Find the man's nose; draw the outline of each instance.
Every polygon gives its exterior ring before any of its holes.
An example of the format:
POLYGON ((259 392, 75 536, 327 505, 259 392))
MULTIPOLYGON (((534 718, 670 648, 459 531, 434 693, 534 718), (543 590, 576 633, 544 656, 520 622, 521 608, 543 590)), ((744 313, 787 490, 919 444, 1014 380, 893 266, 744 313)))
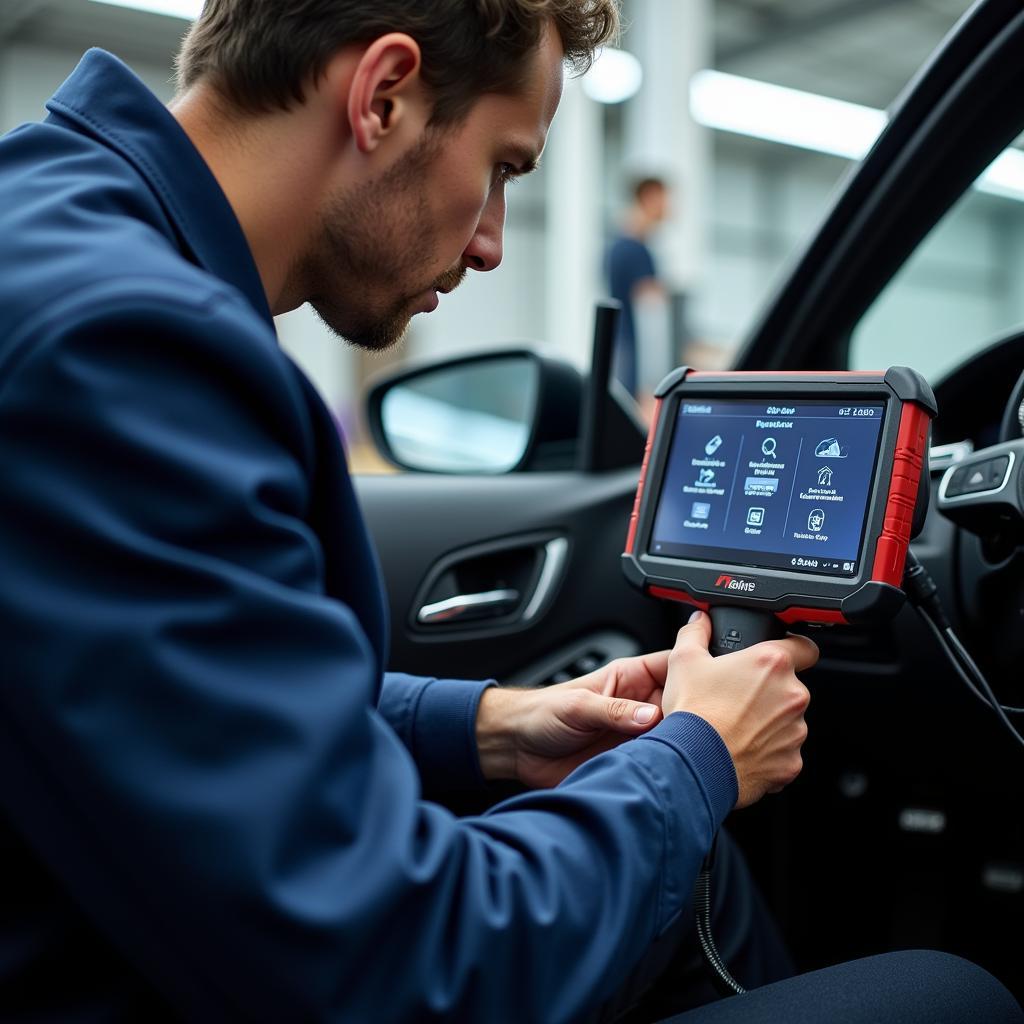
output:
POLYGON ((505 216, 505 204, 504 189, 496 188, 489 197, 473 236, 464 252, 464 264, 470 269, 482 272, 494 270, 500 265, 503 254, 503 235, 505 216))

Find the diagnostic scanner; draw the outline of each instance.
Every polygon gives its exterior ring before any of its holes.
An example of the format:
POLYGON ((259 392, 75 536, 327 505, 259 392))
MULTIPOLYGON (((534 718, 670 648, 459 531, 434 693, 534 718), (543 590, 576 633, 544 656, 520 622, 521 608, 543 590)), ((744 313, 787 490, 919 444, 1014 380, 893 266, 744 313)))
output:
POLYGON ((702 372, 683 367, 672 372, 659 386, 622 563, 628 580, 651 596, 681 602, 712 613, 712 653, 721 654, 784 634, 786 626, 799 623, 844 624, 892 617, 903 603, 902 580, 909 542, 923 524, 929 494, 927 464, 931 422, 937 412, 934 393, 921 375, 903 366, 880 372, 702 372))

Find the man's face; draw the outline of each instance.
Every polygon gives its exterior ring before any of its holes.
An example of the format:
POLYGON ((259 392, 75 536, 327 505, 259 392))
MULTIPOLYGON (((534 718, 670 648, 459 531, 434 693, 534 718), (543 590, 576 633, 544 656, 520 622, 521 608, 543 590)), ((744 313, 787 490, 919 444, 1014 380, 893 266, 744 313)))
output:
POLYGON ((322 213, 319 234, 298 268, 312 306, 335 333, 364 348, 379 350, 395 345, 405 336, 412 315, 436 309, 439 294, 456 288, 468 270, 489 271, 500 265, 507 181, 531 170, 540 154, 562 90, 562 49, 556 33, 549 30, 531 60, 522 90, 510 95, 485 95, 476 102, 464 119, 453 125, 427 129, 414 146, 375 179, 332 195, 322 213))
POLYGON ((667 219, 669 215, 669 196, 668 191, 664 186, 653 185, 646 189, 641 197, 641 204, 651 222, 657 224, 667 219))

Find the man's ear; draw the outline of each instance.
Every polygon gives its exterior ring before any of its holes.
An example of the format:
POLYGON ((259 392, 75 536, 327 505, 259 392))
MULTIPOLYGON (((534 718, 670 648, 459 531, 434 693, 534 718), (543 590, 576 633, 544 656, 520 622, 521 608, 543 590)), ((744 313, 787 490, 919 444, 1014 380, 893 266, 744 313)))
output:
POLYGON ((363 53, 354 71, 348 95, 347 114, 354 142, 362 153, 371 153, 389 135, 394 133, 402 119, 415 115, 418 99, 422 100, 421 55, 419 46, 413 38, 403 33, 390 33, 375 40, 363 53))

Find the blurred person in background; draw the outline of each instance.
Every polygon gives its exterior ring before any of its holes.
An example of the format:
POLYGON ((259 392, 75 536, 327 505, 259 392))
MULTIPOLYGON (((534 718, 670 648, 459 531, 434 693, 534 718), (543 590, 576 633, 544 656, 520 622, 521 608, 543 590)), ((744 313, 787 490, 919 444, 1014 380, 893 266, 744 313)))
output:
POLYGON ((643 404, 664 374, 672 367, 674 350, 670 338, 670 315, 669 292, 660 277, 650 242, 653 234, 671 216, 671 194, 667 182, 662 177, 646 176, 634 182, 631 201, 622 218, 619 232, 608 247, 606 265, 610 295, 623 305, 616 336, 614 374, 626 389, 643 404))

